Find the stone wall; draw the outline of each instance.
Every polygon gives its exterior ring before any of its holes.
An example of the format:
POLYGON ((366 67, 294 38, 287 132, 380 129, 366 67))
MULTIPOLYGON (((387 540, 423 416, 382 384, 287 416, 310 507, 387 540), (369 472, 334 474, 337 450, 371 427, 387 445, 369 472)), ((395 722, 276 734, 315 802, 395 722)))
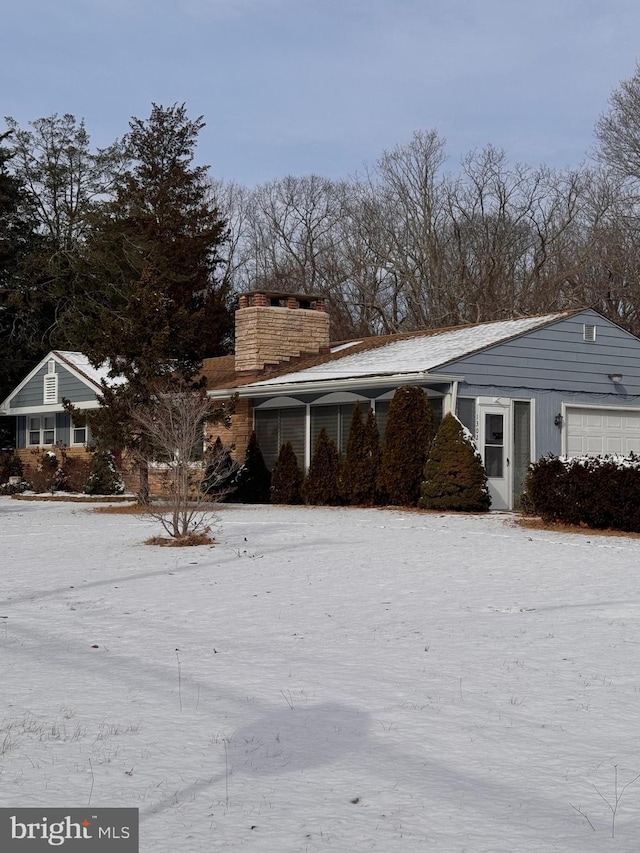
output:
POLYGON ((221 424, 217 424, 207 427, 206 434, 207 445, 212 445, 218 436, 224 445, 231 448, 231 455, 240 464, 244 463, 246 450, 253 427, 252 401, 248 399, 238 399, 235 405, 235 412, 231 417, 231 426, 227 428, 221 424))
POLYGON ((236 340, 235 345, 235 367, 238 372, 258 372, 266 365, 274 365, 303 354, 316 354, 329 347, 329 316, 324 310, 254 305, 237 309, 235 317, 236 340))

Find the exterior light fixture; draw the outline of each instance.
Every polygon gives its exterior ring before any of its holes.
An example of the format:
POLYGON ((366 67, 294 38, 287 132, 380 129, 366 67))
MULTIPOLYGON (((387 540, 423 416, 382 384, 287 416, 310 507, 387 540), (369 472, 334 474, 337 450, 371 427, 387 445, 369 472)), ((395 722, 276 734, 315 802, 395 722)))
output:
POLYGON ((615 384, 621 383, 622 379, 623 378, 621 373, 610 373, 612 374, 608 374, 608 379, 612 381, 615 384))
POLYGON ((563 421, 563 417, 561 413, 559 413, 555 416, 554 420, 554 424, 557 428, 562 429, 563 421))

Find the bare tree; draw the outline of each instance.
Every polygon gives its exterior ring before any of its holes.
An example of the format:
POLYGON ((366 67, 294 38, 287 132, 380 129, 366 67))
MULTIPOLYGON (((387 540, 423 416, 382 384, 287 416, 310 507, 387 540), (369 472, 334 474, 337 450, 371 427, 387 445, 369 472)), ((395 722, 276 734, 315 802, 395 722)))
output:
MULTIPOLYGON (((205 423, 213 421, 227 421, 229 412, 222 407, 214 406, 203 391, 192 391, 185 386, 158 392, 150 405, 137 407, 131 411, 131 417, 144 435, 156 461, 164 465, 163 484, 163 502, 151 506, 148 514, 160 522, 166 533, 176 541, 191 544, 194 536, 208 534, 213 517, 212 504, 223 497, 223 492, 210 491, 205 494, 200 488, 203 469, 202 461, 205 423)), ((216 458, 207 461, 215 469, 216 458)), ((223 456, 221 452, 219 462, 223 465, 223 456)))
POLYGON ((601 116, 596 127, 596 134, 599 144, 597 155, 600 160, 612 168, 620 175, 640 181, 640 64, 638 64, 634 74, 629 80, 623 81, 609 98, 609 110, 601 116))

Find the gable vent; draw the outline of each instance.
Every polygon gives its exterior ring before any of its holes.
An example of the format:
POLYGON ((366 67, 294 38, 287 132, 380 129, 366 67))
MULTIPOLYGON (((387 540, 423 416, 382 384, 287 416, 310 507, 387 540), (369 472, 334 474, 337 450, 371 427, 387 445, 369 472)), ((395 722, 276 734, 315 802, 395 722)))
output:
POLYGON ((587 342, 596 342, 596 326, 592 324, 583 324, 583 340, 587 342))
POLYGON ((44 376, 44 386, 43 405, 57 404, 58 388, 58 375, 54 373, 49 373, 44 376))

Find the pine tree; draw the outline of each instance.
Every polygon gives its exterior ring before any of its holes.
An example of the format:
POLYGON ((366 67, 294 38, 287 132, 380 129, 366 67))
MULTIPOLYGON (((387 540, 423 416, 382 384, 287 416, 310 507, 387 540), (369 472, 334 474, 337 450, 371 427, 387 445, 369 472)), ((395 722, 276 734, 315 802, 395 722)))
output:
POLYGON ((421 388, 414 386, 403 386, 397 389, 390 404, 378 480, 378 487, 385 501, 389 504, 403 506, 415 506, 419 497, 424 465, 430 449, 434 434, 433 417, 431 408, 427 398, 421 388))
POLYGON ((371 408, 369 408, 366 422, 363 418, 359 403, 354 408, 348 437, 346 453, 342 464, 341 493, 344 501, 350 505, 372 506, 376 498, 376 486, 380 457, 379 438, 375 416, 371 408))
POLYGON ((251 435, 247 446, 244 465, 240 468, 236 481, 237 487, 234 499, 242 503, 269 503, 270 497, 271 475, 267 468, 254 430, 251 435))
POLYGON ((316 505, 339 505, 341 501, 339 485, 340 469, 340 457, 335 443, 328 435, 326 429, 322 428, 318 436, 309 469, 302 488, 303 498, 307 504, 316 505))
POLYGON ((184 105, 165 108, 154 104, 149 120, 132 119, 126 142, 132 165, 119 180, 114 200, 94 213, 86 240, 84 281, 77 311, 67 318, 67 330, 94 364, 110 363, 110 376, 123 376, 127 382, 102 393, 100 418, 91 424, 95 435, 121 439, 121 445, 140 467, 140 501, 148 501, 148 444, 140 430, 131 425, 131 412, 150 406, 161 382, 172 376, 181 388, 198 374, 204 356, 221 354, 230 345, 232 324, 227 285, 218 282, 219 250, 226 237, 226 224, 210 199, 205 167, 192 166, 198 134, 204 125, 202 119, 189 120, 184 105))
POLYGON ((272 470, 271 487, 271 502, 275 504, 283 504, 294 505, 302 503, 302 492, 303 474, 298 464, 296 455, 290 442, 286 442, 282 446, 277 460, 272 470))
POLYGON ((426 509, 450 510, 468 512, 483 512, 488 510, 491 502, 487 482, 487 476, 480 457, 476 450, 470 437, 460 422, 449 412, 441 423, 433 443, 424 471, 424 481, 421 487, 420 507, 426 509))

